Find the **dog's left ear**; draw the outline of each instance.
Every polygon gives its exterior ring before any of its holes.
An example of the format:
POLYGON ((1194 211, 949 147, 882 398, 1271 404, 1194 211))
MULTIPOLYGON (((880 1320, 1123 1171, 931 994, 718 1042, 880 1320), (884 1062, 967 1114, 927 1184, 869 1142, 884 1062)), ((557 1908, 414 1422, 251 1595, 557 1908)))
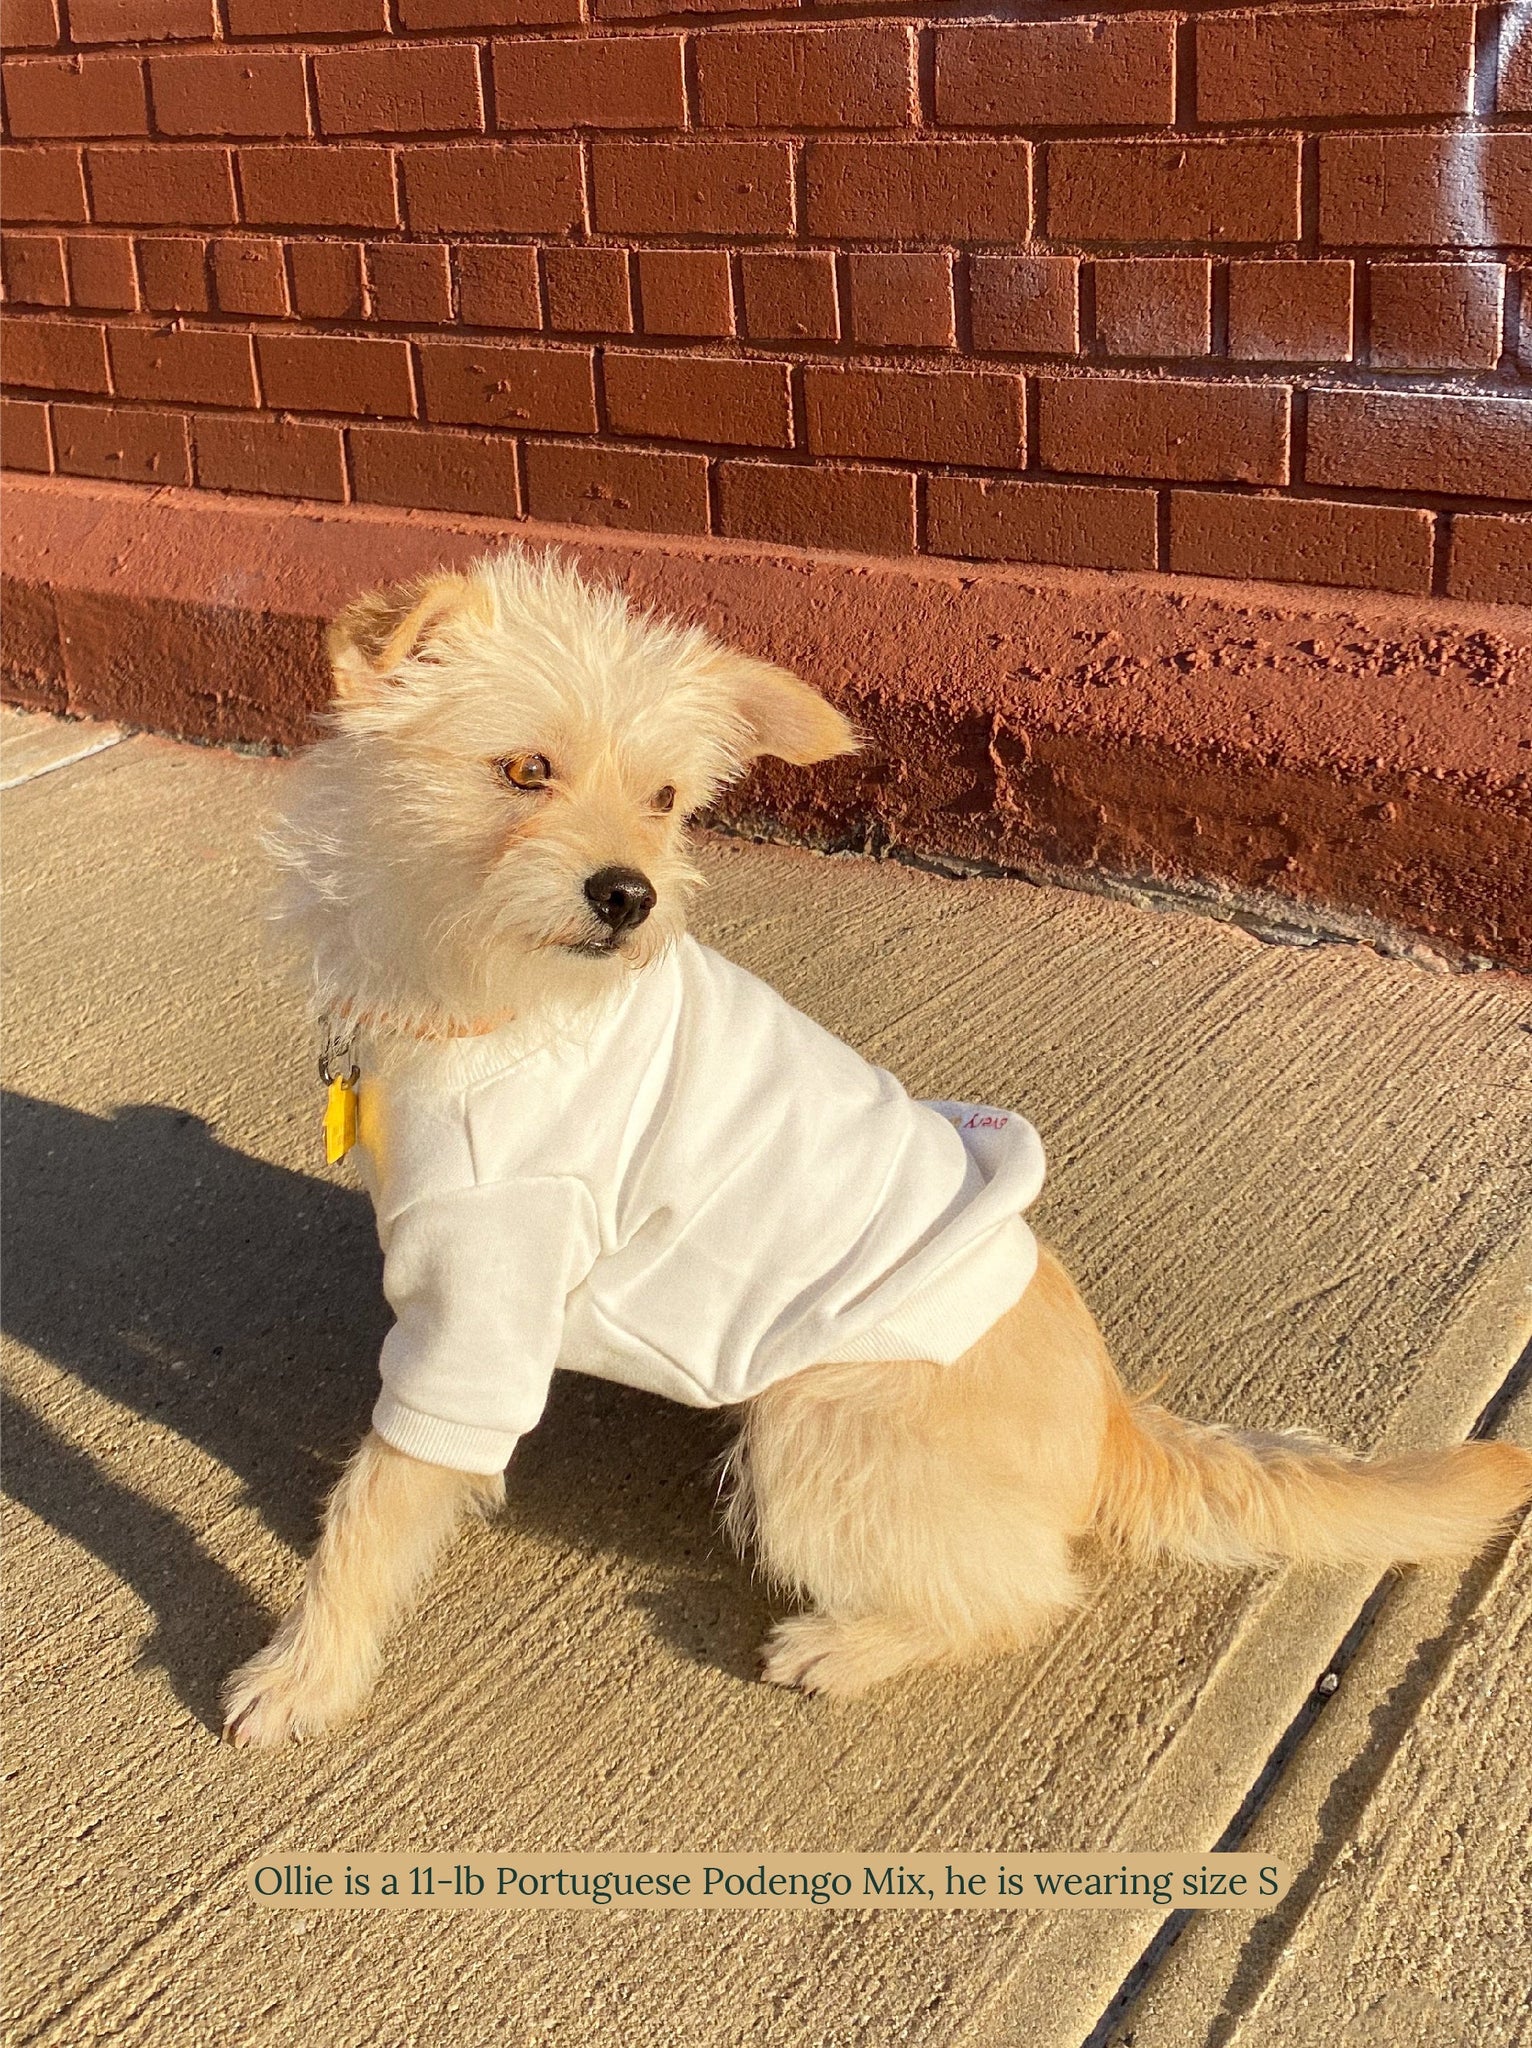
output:
POLYGON ((851 723, 818 693, 786 669, 750 657, 730 653, 726 677, 737 710, 751 733, 750 756, 770 755, 797 765, 807 765, 856 751, 861 743, 851 723))

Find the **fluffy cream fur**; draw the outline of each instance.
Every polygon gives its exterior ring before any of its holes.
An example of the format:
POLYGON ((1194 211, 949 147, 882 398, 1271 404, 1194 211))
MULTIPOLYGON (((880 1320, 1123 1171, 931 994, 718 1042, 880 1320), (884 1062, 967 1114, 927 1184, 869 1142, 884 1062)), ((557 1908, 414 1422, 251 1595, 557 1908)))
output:
MULTIPOLYGON (((512 550, 473 569, 352 605, 329 636, 337 690, 331 733, 294 768, 276 851, 286 874, 285 917, 310 962, 319 1005, 367 1021, 374 1036, 469 1032, 512 1014, 569 1020, 680 933, 696 876, 685 854, 684 817, 762 752, 806 765, 855 745, 844 719, 792 675, 722 648, 699 631, 650 620, 555 562, 512 550), (657 891, 652 916, 615 940, 584 897, 584 880, 605 866, 640 868, 657 891), (550 764, 547 787, 522 791, 503 767, 530 755, 550 764)), ((1168 1551, 1234 1566, 1276 1558, 1372 1564, 1472 1555, 1532 1493, 1532 1453, 1490 1443, 1366 1464, 1300 1435, 1262 1436, 1191 1424, 1123 1391, 1092 1318, 1059 1263, 1047 1252, 1020 1302, 957 1363, 827 1364, 778 1383, 749 1405, 730 1463, 729 1528, 806 1607, 767 1642, 764 1675, 808 1690, 852 1694, 909 1666, 1019 1647, 1080 1596, 1074 1550, 1089 1532, 1140 1558, 1168 1551)), ((383 1644, 463 1516, 497 1505, 503 1485, 410 1460, 369 1435, 335 1491, 301 1597, 271 1643, 233 1675, 224 1695, 230 1739, 264 1746, 332 1724, 363 1702, 380 1665, 383 1644)))
POLYGON ((337 691, 329 736, 294 764, 273 849, 287 879, 282 906, 292 936, 311 965, 318 1006, 389 1018, 397 1027, 462 1028, 489 1017, 578 1004, 608 989, 614 961, 573 950, 601 932, 582 891, 585 878, 605 865, 637 866, 657 887, 656 910, 622 950, 622 965, 640 968, 680 931, 696 875, 686 857, 683 819, 763 752, 802 762, 849 750, 855 741, 844 719, 792 675, 721 647, 700 630, 644 618, 615 591, 593 589, 557 560, 509 550, 468 575, 435 578, 349 607, 328 635, 337 691), (494 764, 536 753, 557 768, 552 789, 526 795, 506 785, 494 764), (656 792, 675 790, 672 809, 655 810, 656 792))

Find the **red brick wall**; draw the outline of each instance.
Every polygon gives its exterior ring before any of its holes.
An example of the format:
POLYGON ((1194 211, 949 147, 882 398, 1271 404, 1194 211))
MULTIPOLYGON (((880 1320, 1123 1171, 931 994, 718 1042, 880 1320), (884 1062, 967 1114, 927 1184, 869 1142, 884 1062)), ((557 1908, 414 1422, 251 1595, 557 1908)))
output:
POLYGON ((854 549, 1337 583, 1489 600, 1532 596, 1532 29, 1500 5, 1012 6, 1003 11, 786 0, 7 0, 6 461, 71 474, 854 549))

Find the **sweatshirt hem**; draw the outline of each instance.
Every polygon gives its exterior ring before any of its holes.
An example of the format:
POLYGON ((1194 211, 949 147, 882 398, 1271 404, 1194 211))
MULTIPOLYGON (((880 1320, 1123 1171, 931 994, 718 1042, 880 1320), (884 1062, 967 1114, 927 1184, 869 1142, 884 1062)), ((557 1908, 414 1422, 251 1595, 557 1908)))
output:
POLYGON ((1022 1297, 1038 1266, 1036 1240, 1028 1225, 1018 1215, 969 1250, 871 1327, 819 1354, 822 1363, 841 1363, 924 1359, 943 1364, 953 1364, 1022 1297))

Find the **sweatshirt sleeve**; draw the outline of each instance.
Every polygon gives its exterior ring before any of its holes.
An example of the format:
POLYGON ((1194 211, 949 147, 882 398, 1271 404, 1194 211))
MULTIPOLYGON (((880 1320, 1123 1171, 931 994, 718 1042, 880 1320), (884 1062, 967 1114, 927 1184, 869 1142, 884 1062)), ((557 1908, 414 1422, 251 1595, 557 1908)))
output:
POLYGON ((424 1461, 485 1475, 503 1470, 516 1443, 541 1417, 561 1343, 567 1296, 588 1274, 599 1248, 594 1203, 583 1183, 567 1178, 526 1179, 467 1188, 417 1201, 394 1218, 385 1240, 384 1291, 397 1320, 383 1343, 380 1365, 383 1387, 373 1415, 373 1426, 391 1447, 424 1461))

